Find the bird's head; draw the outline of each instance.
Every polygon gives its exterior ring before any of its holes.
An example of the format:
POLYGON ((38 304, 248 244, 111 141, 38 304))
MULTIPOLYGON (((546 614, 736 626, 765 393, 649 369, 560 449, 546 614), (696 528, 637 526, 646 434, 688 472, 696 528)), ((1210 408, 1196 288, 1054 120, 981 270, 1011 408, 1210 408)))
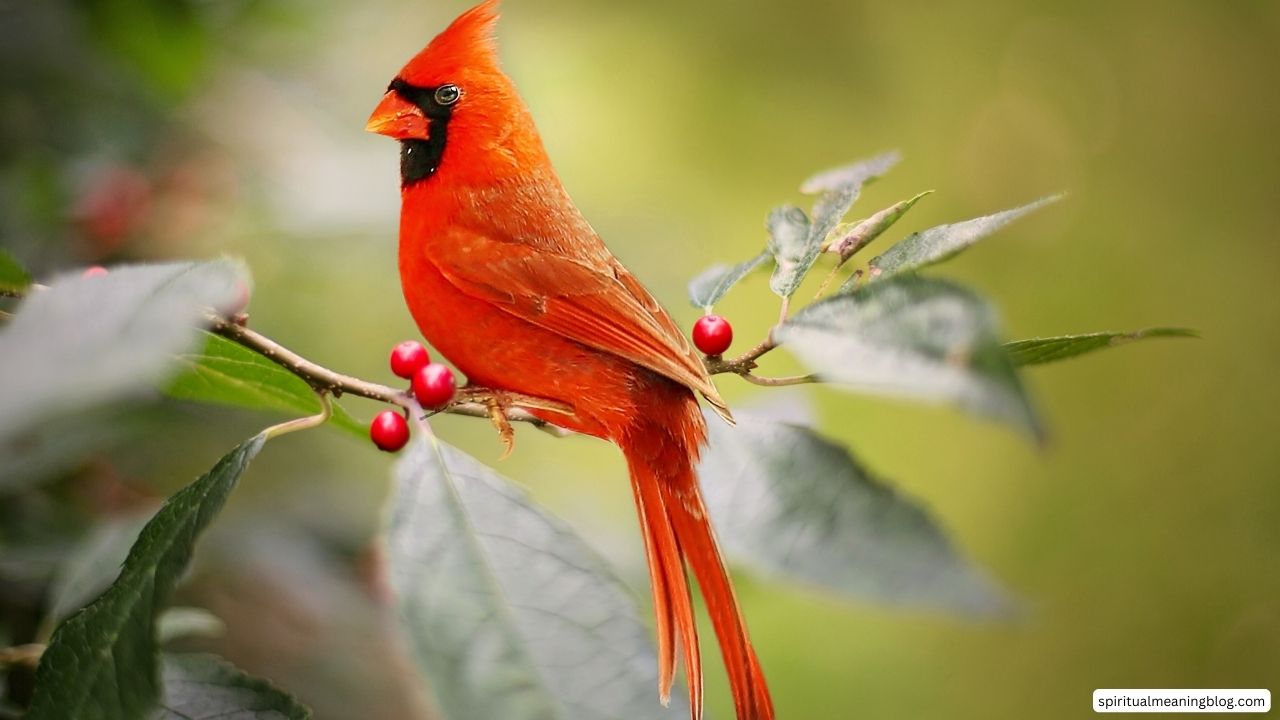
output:
POLYGON ((456 167, 449 174, 501 173, 504 166, 519 167, 529 151, 541 156, 542 150, 527 109, 499 64, 493 32, 498 16, 498 0, 486 0, 458 17, 400 70, 370 117, 366 129, 401 141, 402 184, 407 187, 432 177, 447 163, 456 167))

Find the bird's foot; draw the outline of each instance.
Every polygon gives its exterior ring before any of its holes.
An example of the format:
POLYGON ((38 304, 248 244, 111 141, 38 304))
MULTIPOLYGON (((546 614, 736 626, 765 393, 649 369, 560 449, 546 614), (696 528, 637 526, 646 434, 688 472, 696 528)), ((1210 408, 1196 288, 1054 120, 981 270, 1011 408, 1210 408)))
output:
POLYGON ((527 408, 544 410, 572 415, 572 408, 559 402, 508 391, 476 386, 467 386, 460 389, 456 402, 477 403, 485 408, 486 414, 497 431, 504 448, 501 459, 506 459, 514 450, 514 429, 510 420, 510 413, 513 408, 527 408))
POLYGON ((494 426, 504 447, 500 460, 505 460, 513 452, 515 443, 514 434, 514 429, 507 417, 506 412, 509 405, 505 404, 496 394, 485 401, 489 414, 490 421, 494 426))

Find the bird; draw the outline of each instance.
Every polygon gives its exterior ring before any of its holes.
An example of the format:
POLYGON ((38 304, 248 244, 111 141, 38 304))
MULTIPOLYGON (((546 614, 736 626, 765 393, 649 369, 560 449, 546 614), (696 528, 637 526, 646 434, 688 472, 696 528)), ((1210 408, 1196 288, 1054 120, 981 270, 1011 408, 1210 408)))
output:
POLYGON ((617 444, 626 461, 646 555, 655 615, 659 701, 668 704, 679 659, 683 663, 692 719, 702 718, 704 699, 701 656, 689 570, 700 588, 725 665, 738 720, 767 720, 774 717, 773 702, 711 523, 696 473, 696 463, 708 433, 697 395, 730 424, 733 416, 710 379, 701 358, 662 305, 610 251, 568 195, 552 165, 530 111, 499 60, 495 36, 498 0, 487 0, 462 13, 396 74, 370 117, 366 130, 399 140, 401 197, 398 261, 404 299, 422 335, 476 387, 485 388, 500 432, 512 397, 526 396, 549 401, 526 409, 550 424, 617 444))

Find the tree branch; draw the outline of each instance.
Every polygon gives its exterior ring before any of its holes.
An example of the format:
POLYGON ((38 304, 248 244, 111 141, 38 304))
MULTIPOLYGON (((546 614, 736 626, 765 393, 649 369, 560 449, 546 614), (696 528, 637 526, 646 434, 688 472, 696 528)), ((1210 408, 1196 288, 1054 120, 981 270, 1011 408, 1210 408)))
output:
MULTIPOLYGON (((271 339, 247 327, 247 316, 241 315, 231 319, 209 314, 210 331, 235 342, 282 366, 312 386, 318 393, 339 396, 347 394, 387 403, 413 410, 409 392, 339 373, 317 364, 288 349, 271 339)), ((529 409, 572 415, 572 407, 548 399, 476 386, 460 387, 454 402, 438 412, 489 419, 493 418, 491 407, 496 403, 504 412, 508 421, 529 423, 561 437, 569 432, 532 414, 529 409)), ((704 362, 709 374, 733 373, 754 384, 762 386, 782 386, 818 382, 816 376, 811 375, 774 378, 762 377, 752 374, 759 358, 777 347, 770 337, 736 358, 727 361, 719 356, 704 356, 704 362)))
MULTIPOLYGON (((244 316, 231 320, 209 314, 210 331, 237 343, 280 365, 308 383, 318 392, 338 396, 348 394, 413 409, 408 391, 403 391, 332 371, 309 360, 244 325, 244 316)), ((523 408, 530 408, 570 414, 573 410, 565 405, 544 399, 505 391, 500 394, 507 405, 506 414, 509 421, 529 423, 558 435, 565 433, 523 408)), ((465 387, 460 389, 457 400, 440 412, 488 419, 491 413, 483 400, 494 395, 493 391, 483 388, 465 387)))
MULTIPOLYGON (((417 407, 408 392, 333 371, 309 360, 269 338, 247 327, 247 314, 229 319, 210 312, 206 316, 210 331, 245 347, 280 365, 310 385, 317 393, 338 396, 348 394, 399 406, 411 411, 417 407)), ((513 392, 468 385, 459 389, 455 401, 437 412, 492 419, 495 403, 501 408, 509 421, 529 423, 555 436, 564 436, 572 433, 530 413, 529 409, 572 415, 572 408, 559 402, 513 392)), ((726 360, 720 356, 704 356, 703 362, 710 375, 729 373, 738 375, 747 381, 760 386, 781 386, 820 382, 815 375, 770 378, 752 375, 759 358, 777 347, 770 334, 766 339, 738 357, 726 360)), ((0 291, 0 295, 22 298, 24 291, 0 291)), ((47 286, 31 283, 29 290, 45 290, 47 286)), ((781 315, 785 320, 788 304, 784 301, 781 315)))

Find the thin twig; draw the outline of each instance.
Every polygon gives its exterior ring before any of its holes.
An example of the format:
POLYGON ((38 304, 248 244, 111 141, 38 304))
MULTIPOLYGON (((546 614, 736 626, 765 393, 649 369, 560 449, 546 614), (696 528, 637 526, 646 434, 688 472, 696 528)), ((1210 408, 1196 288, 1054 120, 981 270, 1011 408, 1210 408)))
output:
POLYGON ((840 265, 835 265, 824 278, 814 296, 815 301, 821 298, 837 275, 840 269, 840 265))
POLYGON ((704 364, 711 375, 726 373, 731 373, 741 375, 747 374, 757 366, 756 360, 776 347, 771 336, 741 355, 731 360, 726 360, 718 356, 709 356, 704 358, 704 364))
MULTIPOLYGON (((332 371, 309 360, 239 322, 209 314, 211 331, 260 354, 285 368, 311 385, 318 392, 336 395, 348 394, 396 405, 412 410, 407 392, 332 371)), ((526 407, 570 414, 570 407, 541 398, 504 392, 503 397, 513 406, 506 410, 507 418, 512 421, 530 423, 544 429, 549 429, 549 423, 521 408, 526 407)), ((442 411, 447 413, 489 419, 490 412, 487 406, 479 401, 487 391, 482 388, 468 387, 459 392, 459 400, 442 411)))
POLYGON ((820 382, 819 378, 813 374, 793 376, 776 377, 776 378, 758 376, 748 373, 743 373, 739 375, 745 380, 753 384, 761 386, 775 387, 813 383, 820 382))

